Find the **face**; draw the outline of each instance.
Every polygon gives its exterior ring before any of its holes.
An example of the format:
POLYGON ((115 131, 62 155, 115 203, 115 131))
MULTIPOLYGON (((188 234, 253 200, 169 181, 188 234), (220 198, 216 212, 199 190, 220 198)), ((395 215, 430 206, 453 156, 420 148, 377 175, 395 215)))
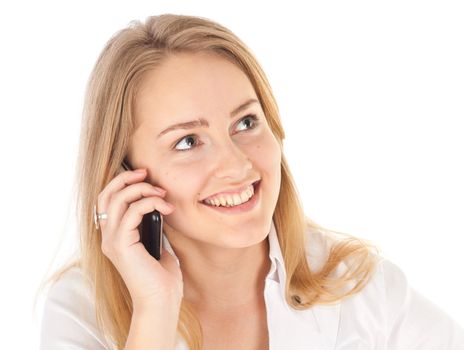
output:
POLYGON ((281 152, 279 144, 271 131, 252 85, 245 74, 231 62, 212 53, 183 53, 168 58, 161 67, 146 73, 137 97, 135 107, 136 130, 131 140, 128 155, 134 167, 146 167, 148 171, 147 181, 166 190, 165 200, 174 205, 175 209, 172 214, 164 216, 164 231, 172 245, 174 241, 197 245, 203 249, 247 247, 262 241, 269 231, 280 188, 281 174, 281 152), (228 213, 219 211, 202 203, 206 197, 251 183, 260 179, 257 201, 252 210, 239 213, 228 213), (199 124, 189 129, 178 128, 166 131, 171 125, 194 121, 199 124), (233 114, 230 113, 249 100, 255 100, 233 114))

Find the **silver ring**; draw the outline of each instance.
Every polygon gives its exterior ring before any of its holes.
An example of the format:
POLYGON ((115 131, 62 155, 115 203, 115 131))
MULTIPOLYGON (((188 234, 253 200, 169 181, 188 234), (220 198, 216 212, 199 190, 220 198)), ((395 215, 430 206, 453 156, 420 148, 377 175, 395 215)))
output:
POLYGON ((96 210, 96 203, 93 208, 93 213, 95 226, 98 231, 99 227, 99 220, 106 219, 107 219, 107 213, 97 213, 96 210))

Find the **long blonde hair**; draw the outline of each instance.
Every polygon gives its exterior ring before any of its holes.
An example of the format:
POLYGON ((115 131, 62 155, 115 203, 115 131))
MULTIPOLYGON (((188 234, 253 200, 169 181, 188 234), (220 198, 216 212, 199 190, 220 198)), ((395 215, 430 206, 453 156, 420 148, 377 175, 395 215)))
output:
MULTIPOLYGON (((257 60, 244 43, 228 29, 206 18, 181 15, 165 14, 148 17, 144 22, 134 21, 111 37, 98 58, 88 82, 84 105, 77 173, 77 197, 78 229, 80 233, 80 255, 78 261, 63 267, 48 279, 49 283, 57 279, 72 266, 79 266, 93 283, 95 299, 95 316, 101 332, 110 339, 118 349, 123 349, 128 335, 132 313, 132 304, 129 292, 117 270, 101 251, 101 233, 95 229, 92 214, 93 205, 97 202, 97 196, 113 177, 121 171, 121 163, 125 155, 134 124, 134 100, 144 73, 161 65, 172 53, 185 52, 212 51, 235 63, 248 77, 255 90, 271 129, 282 149, 282 142, 285 136, 280 120, 278 108, 269 83, 257 60)), ((306 232, 309 228, 331 236, 337 231, 324 229, 305 216, 297 189, 284 155, 282 155, 280 192, 273 217, 288 276, 286 283, 286 301, 292 307, 299 310, 306 309, 318 304, 332 304, 358 292, 364 287, 375 269, 377 259, 369 242, 344 234, 346 238, 334 240, 325 262, 319 270, 312 269, 308 261, 305 249, 306 232), (332 274, 342 261, 349 262, 347 271, 341 276, 333 278, 332 274), (348 285, 353 287, 341 292, 348 285)), ((201 325, 188 301, 182 300, 178 327, 178 331, 186 341, 190 349, 202 349, 201 325)))

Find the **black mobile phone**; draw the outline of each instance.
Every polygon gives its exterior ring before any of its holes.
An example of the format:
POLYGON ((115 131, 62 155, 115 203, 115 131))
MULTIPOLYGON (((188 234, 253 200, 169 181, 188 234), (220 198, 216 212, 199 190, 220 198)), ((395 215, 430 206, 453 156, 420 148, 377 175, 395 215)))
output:
MULTIPOLYGON (((160 260, 161 256, 162 248, 162 239, 163 217, 156 209, 150 213, 144 215, 140 225, 138 227, 140 235, 140 240, 149 254, 153 256, 156 260, 160 260)), ((130 165, 125 157, 121 165, 127 170, 134 170, 130 165)))

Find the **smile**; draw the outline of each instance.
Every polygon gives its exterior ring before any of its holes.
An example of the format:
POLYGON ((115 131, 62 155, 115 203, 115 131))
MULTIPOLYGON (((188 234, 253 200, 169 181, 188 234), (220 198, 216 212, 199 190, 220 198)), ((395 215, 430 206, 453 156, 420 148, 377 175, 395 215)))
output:
POLYGON ((220 212, 229 214, 233 214, 242 213, 250 211, 255 208, 260 198, 260 190, 261 180, 260 180, 252 184, 252 188, 247 193, 252 195, 248 199, 244 198, 245 194, 244 192, 241 197, 239 197, 232 201, 232 198, 221 198, 221 201, 217 200, 209 204, 202 201, 201 203, 207 207, 220 212), (247 199, 244 202, 243 199, 247 199), (236 206, 235 203, 239 203, 236 206))

